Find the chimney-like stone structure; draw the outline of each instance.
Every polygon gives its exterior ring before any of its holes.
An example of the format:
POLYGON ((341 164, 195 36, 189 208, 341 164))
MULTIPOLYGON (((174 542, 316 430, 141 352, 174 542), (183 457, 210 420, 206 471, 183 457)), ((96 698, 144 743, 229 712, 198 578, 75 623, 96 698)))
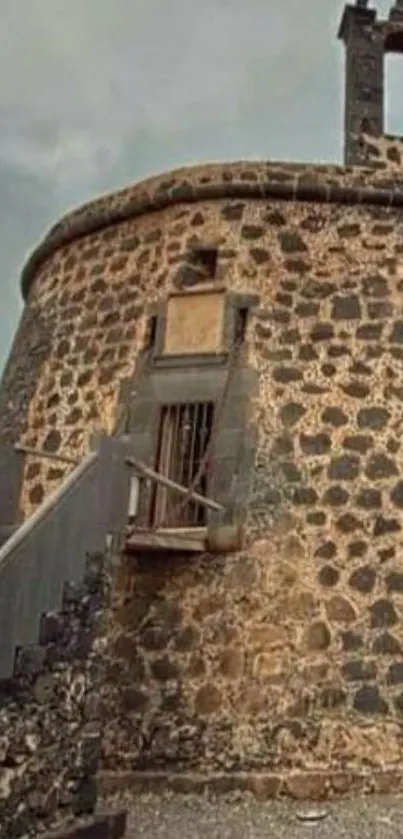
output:
POLYGON ((384 58, 387 53, 403 53, 403 7, 402 0, 398 0, 390 10, 388 19, 378 20, 376 8, 368 8, 368 0, 356 0, 356 5, 346 4, 339 27, 338 36, 345 44, 346 54, 344 128, 344 162, 348 165, 359 165, 368 163, 366 144, 362 142, 361 135, 379 137, 384 133, 385 111, 384 58))

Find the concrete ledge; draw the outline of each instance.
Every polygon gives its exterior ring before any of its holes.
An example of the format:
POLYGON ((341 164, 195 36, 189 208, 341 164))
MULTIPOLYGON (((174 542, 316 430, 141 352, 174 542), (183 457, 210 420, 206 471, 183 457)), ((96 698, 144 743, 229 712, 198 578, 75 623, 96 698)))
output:
POLYGON ((403 791, 403 765, 363 771, 352 769, 340 770, 296 771, 284 772, 216 774, 206 775, 194 773, 144 772, 100 773, 98 778, 100 795, 105 799, 122 793, 139 794, 147 792, 159 793, 169 791, 181 794, 201 794, 206 792, 216 796, 236 791, 249 792, 262 799, 287 797, 298 800, 307 800, 316 801, 360 794, 390 794, 403 791))
POLYGON ((92 818, 86 823, 82 823, 79 825, 67 827, 58 831, 47 834, 42 839, 121 839, 124 835, 126 831, 126 827, 127 815, 125 811, 118 811, 118 812, 100 815, 92 818))

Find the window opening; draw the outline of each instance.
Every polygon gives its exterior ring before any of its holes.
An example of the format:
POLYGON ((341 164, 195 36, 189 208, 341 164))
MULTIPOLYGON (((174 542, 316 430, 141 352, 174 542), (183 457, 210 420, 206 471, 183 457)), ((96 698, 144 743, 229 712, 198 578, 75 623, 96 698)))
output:
MULTIPOLYGON (((197 403, 164 405, 161 409, 158 444, 155 470, 160 474, 184 486, 191 487, 198 475, 212 432, 214 408, 211 402, 203 403, 197 403)), ((154 485, 152 493, 150 524, 157 527, 201 527, 206 525, 206 508, 191 498, 185 505, 179 503, 178 495, 169 488, 159 485, 154 485)), ((208 488, 208 476, 204 469, 193 489, 201 495, 206 496, 208 488)))
POLYGON ((192 253, 192 260, 195 265, 199 265, 207 279, 214 279, 216 276, 217 268, 218 252, 217 248, 201 247, 199 248, 195 248, 192 253))
POLYGON ((401 93, 401 85, 403 74, 403 56, 399 53, 403 52, 403 36, 401 33, 394 49, 392 42, 389 46, 389 50, 385 56, 385 119, 386 135, 401 136, 403 133, 403 107, 401 93))
POLYGON ((146 338, 146 348, 151 349, 155 347, 156 338, 157 330, 157 316, 153 316, 148 319, 146 338))
POLYGON ((245 306, 236 310, 235 320, 234 339, 234 343, 238 346, 242 346, 245 342, 247 327, 249 310, 245 306))

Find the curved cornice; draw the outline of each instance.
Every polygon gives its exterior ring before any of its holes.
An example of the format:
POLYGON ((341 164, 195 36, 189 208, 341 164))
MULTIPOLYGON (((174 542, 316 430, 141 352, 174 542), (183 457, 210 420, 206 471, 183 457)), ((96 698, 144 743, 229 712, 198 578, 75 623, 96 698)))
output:
POLYGON ((226 199, 255 200, 271 199, 354 205, 360 204, 393 207, 403 207, 403 173, 396 169, 356 167, 350 168, 332 165, 318 165, 287 163, 241 162, 237 163, 220 163, 188 167, 162 174, 89 202, 63 217, 50 231, 30 256, 22 271, 21 283, 23 297, 26 299, 35 276, 41 264, 57 250, 76 239, 113 225, 181 203, 193 203, 226 199))

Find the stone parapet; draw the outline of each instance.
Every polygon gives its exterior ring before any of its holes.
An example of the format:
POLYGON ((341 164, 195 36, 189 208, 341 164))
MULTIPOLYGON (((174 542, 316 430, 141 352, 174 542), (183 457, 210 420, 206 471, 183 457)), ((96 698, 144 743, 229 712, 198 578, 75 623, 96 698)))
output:
MULTIPOLYGON (((71 243, 75 239, 98 232, 107 227, 183 203, 187 204, 215 200, 276 200, 307 201, 353 205, 361 204, 393 206, 403 206, 403 171, 390 178, 385 171, 374 172, 372 168, 273 162, 236 162, 219 164, 209 164, 185 168, 156 176, 115 193, 103 196, 82 206, 64 217, 48 234, 29 259, 22 274, 22 290, 25 297, 41 264, 57 250, 71 243)), ((389 168, 393 161, 386 157, 385 162, 389 168)))

